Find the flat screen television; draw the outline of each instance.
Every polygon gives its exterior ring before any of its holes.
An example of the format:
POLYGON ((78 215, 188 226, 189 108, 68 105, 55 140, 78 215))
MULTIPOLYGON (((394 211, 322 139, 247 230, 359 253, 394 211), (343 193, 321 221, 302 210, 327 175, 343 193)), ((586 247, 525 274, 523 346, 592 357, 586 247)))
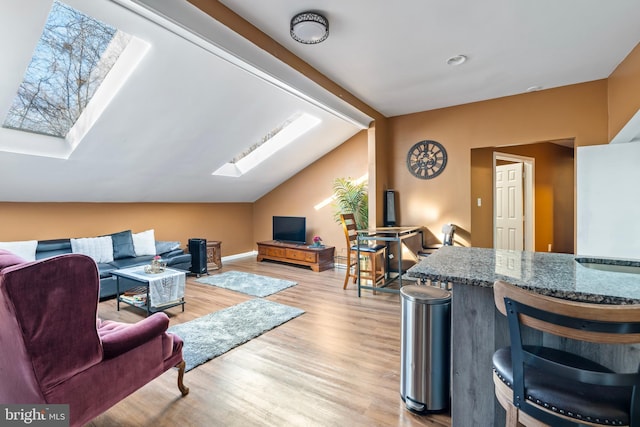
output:
POLYGON ((283 242, 305 244, 306 242, 306 217, 280 216, 273 216, 273 240, 283 242))

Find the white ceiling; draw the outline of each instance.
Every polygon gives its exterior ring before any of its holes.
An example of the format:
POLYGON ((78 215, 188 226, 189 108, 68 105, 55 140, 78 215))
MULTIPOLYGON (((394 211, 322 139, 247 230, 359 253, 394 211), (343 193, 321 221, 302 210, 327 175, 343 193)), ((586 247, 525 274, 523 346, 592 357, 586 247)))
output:
POLYGON ((545 89, 607 78, 640 40, 640 0, 603 0, 402 0, 395 2, 384 0, 274 0, 258 2, 251 0, 219 0, 224 4, 359 98, 388 117, 523 93, 531 86, 540 86, 545 89), (294 15, 305 10, 320 12, 329 19, 330 35, 326 41, 315 46, 301 45, 290 38, 287 24, 294 15), (446 59, 459 54, 467 55, 469 60, 458 68, 446 64, 446 59))
MULTIPOLYGON (((52 138, 0 129, 0 166, 0 201, 218 202, 253 202, 357 132, 371 119, 329 93, 182 0, 66 0, 69 4, 150 43, 152 47, 69 158, 52 158, 7 152, 17 145, 25 151, 62 143, 52 138), (213 177, 210 173, 298 111, 321 117, 323 123, 242 178, 213 177), (252 65, 241 67, 237 55, 252 65)), ((522 93, 531 85, 546 88, 606 78, 640 40, 639 0, 536 0, 463 0, 457 1, 409 0, 393 3, 383 0, 320 1, 298 0, 223 0, 222 2, 304 60, 384 115, 392 116, 522 93), (288 36, 290 18, 305 9, 323 12, 330 22, 330 36, 323 44, 313 46, 297 44, 288 36), (446 66, 446 58, 458 54, 468 55, 470 61, 458 67, 446 66)), ((48 13, 52 0, 30 0, 28 9, 16 2, 0 5, 0 45, 2 49, 0 89, 0 120, 4 119, 48 13)))

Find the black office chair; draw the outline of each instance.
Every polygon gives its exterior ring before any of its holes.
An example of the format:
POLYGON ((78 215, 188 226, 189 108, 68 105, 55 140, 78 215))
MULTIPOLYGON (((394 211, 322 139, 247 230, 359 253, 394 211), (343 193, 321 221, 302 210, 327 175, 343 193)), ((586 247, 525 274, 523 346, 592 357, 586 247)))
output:
POLYGON ((624 344, 640 342, 640 305, 610 305, 582 303, 545 296, 531 292, 502 281, 494 283, 495 304, 499 311, 508 317, 511 346, 497 350, 493 356, 494 381, 496 397, 506 411, 506 427, 523 425, 528 426, 640 426, 640 376, 639 372, 627 373, 617 373, 593 361, 569 352, 543 346, 523 345, 520 326, 524 325, 556 336, 595 343, 624 344))

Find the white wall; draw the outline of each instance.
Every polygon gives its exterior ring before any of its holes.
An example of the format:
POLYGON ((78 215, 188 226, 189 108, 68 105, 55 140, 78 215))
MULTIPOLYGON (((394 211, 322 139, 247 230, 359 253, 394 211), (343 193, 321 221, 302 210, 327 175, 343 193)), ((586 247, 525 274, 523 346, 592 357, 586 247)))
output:
POLYGON ((631 259, 640 260, 640 142, 577 147, 577 254, 631 259))

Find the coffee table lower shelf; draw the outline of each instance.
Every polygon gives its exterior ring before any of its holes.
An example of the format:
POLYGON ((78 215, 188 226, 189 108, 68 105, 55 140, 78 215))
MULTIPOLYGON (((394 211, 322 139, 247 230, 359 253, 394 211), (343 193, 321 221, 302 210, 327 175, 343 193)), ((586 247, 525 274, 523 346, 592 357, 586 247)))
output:
MULTIPOLYGON (((122 296, 118 294, 117 299, 117 311, 119 311, 121 302, 130 306, 142 309, 147 312, 147 316, 153 313, 160 312, 168 309, 174 307, 181 305, 183 313, 185 311, 184 307, 185 303, 184 297, 177 301, 172 302, 159 306, 153 306, 151 307, 147 304, 139 304, 133 303, 122 298, 122 296)), ((146 299, 149 300, 148 289, 147 291, 146 299)))
MULTIPOLYGON (((139 275, 132 274, 130 269, 114 270, 112 274, 116 279, 116 291, 117 311, 119 311, 121 302, 133 307, 139 308, 146 311, 147 316, 154 313, 163 311, 176 306, 181 306, 184 313, 185 302, 184 294, 182 291, 182 296, 175 300, 155 306, 149 305, 150 298, 149 293, 149 281, 139 275), (138 289, 138 294, 145 294, 145 302, 136 302, 127 299, 123 292, 121 292, 121 278, 136 284, 134 288, 138 289)), ((167 273, 179 273, 187 275, 183 271, 167 269, 167 273)), ((130 291, 132 287, 128 287, 125 291, 130 291)))

